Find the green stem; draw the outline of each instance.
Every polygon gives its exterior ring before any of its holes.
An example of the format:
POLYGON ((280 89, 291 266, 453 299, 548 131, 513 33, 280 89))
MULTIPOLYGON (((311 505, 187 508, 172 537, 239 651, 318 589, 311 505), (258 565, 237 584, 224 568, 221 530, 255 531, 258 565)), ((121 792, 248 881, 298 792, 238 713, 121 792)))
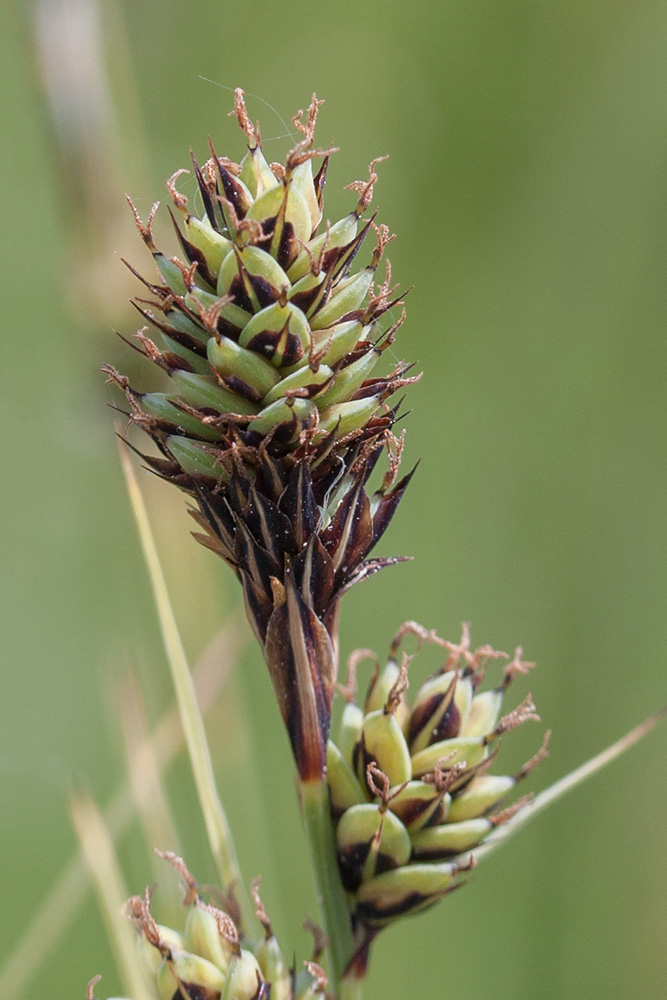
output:
POLYGON ((338 1000, 362 1000, 363 988, 364 979, 357 978, 355 975, 350 976, 344 976, 339 985, 339 989, 337 995, 338 1000))
POLYGON ((339 874, 334 834, 326 778, 302 782, 300 787, 302 808, 310 847, 319 906, 329 943, 330 973, 332 989, 339 1000, 361 1000, 360 985, 350 992, 351 982, 361 982, 344 978, 345 969, 352 958, 355 950, 348 907, 339 874))

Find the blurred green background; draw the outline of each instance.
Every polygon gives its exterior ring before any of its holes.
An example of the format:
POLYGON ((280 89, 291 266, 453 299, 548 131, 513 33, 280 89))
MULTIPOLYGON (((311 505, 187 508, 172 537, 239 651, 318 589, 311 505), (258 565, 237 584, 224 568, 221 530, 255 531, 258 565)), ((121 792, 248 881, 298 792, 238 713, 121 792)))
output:
MULTIPOLYGON (((652 0, 452 2, 378 0, 288 4, 106 0, 25 0, 2 7, 1 53, 3 245, 2 613, 0 962, 6 960, 76 847, 66 807, 70 789, 85 786, 104 806, 126 775, 115 690, 130 665, 140 676, 152 724, 172 700, 158 630, 115 450, 111 391, 97 371, 105 359, 127 370, 135 361, 110 327, 132 334, 138 325, 126 299, 138 291, 113 250, 149 270, 122 195, 130 190, 143 214, 164 193, 162 179, 187 162, 190 143, 203 156, 208 134, 232 159, 242 156, 242 137, 228 115, 234 86, 244 86, 271 160, 285 154, 284 122, 316 92, 325 99, 318 136, 342 146, 329 171, 327 213, 338 218, 351 203, 342 185, 365 175, 370 157, 390 152, 375 194, 381 217, 399 237, 389 248, 396 279, 413 288, 397 351, 425 369, 424 381, 410 391, 406 464, 422 463, 380 551, 416 556, 359 588, 343 610, 343 652, 363 644, 383 651, 401 620, 411 617, 456 639, 462 619, 472 621, 473 639, 510 650, 519 642, 540 667, 515 694, 531 690, 554 737, 533 786, 542 787, 623 733, 667 700, 666 468, 667 6, 652 0)), ((667 730, 663 726, 618 764, 545 815, 476 873, 471 885, 426 914, 396 926, 378 939, 367 998, 507 998, 663 998, 667 979, 667 730)), ((316 913, 295 806, 289 756, 257 649, 249 643, 208 720, 218 773, 247 877, 262 872, 264 897, 287 955, 308 956, 302 918, 316 913)), ((190 541, 182 496, 141 475, 186 644, 193 663, 239 604, 239 592, 222 564, 190 541)), ((100 997, 121 989, 92 893, 74 922, 20 993, 4 980, 6 996, 83 997, 88 978, 101 971, 100 997)), ((187 765, 181 754, 166 780, 182 849, 202 882, 214 878, 187 765)), ((136 822, 118 845, 129 888, 138 892, 157 872, 136 822)), ((515 767, 536 749, 543 727, 527 727, 505 746, 506 761, 515 767)))

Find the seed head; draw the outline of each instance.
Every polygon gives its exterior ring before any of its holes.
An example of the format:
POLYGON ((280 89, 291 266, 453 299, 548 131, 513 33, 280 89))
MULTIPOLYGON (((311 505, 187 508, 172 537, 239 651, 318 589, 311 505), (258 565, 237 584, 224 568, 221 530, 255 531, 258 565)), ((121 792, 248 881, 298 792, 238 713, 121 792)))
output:
POLYGON ((391 282, 391 267, 378 279, 378 267, 393 236, 369 212, 382 156, 371 163, 368 179, 348 185, 358 198, 346 216, 334 223, 324 216, 323 193, 332 148, 320 149, 314 143, 320 102, 314 94, 309 108, 293 118, 301 137, 280 167, 265 161, 259 126, 250 120, 242 90, 235 91, 234 114, 248 146, 239 163, 218 154, 212 145, 204 164, 191 156, 196 196, 192 201, 182 191, 187 170, 177 170, 166 182, 178 254, 160 251, 153 236, 156 202, 145 221, 128 197, 137 228, 157 267, 157 279, 141 278, 147 292, 134 303, 144 322, 132 345, 167 376, 167 391, 141 392, 108 364, 103 371, 127 398, 129 419, 151 437, 160 454, 142 456, 152 470, 187 493, 195 503, 192 514, 200 530, 195 537, 232 567, 243 587, 248 618, 262 647, 302 777, 322 773, 336 675, 338 605, 343 592, 397 559, 369 558, 405 491, 411 475, 397 481, 402 441, 392 433, 399 409, 392 397, 416 379, 407 363, 383 364, 404 319, 403 299, 391 282), (369 495, 367 481, 383 451, 390 467, 376 493, 369 495), (371 246, 370 260, 354 271, 367 239, 371 246))

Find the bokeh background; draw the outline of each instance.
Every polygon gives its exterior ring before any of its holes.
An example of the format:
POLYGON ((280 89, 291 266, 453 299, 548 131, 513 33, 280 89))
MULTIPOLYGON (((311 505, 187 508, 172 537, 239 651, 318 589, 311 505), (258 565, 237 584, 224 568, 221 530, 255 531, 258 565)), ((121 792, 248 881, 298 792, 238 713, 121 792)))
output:
MULTIPOLYGON (((343 610, 344 653, 361 644, 383 651, 400 622, 411 617, 456 639, 462 619, 472 621, 473 639, 510 650, 519 642, 540 667, 516 694, 531 690, 553 735, 551 756, 534 778, 540 788, 609 743, 666 701, 666 492, 667 8, 656 0, 455 2, 331 0, 330 4, 148 0, 17 0, 2 7, 2 366, 2 658, 0 774, 0 956, 4 999, 81 997, 92 974, 104 973, 97 995, 114 995, 121 986, 91 891, 57 943, 6 964, 76 849, 66 803, 73 788, 87 788, 104 807, 126 778, 117 689, 130 670, 140 679, 149 724, 156 724, 172 703, 166 665, 115 449, 110 391, 97 371, 105 359, 127 370, 135 360, 110 327, 132 334, 138 325, 126 299, 138 289, 113 251, 150 270, 122 196, 131 190, 143 214, 165 192, 161 182, 212 137, 220 152, 242 156, 242 138, 228 114, 234 85, 246 88, 251 116, 260 119, 269 159, 280 159, 288 145, 284 122, 316 92, 326 98, 318 134, 341 145, 328 175, 328 212, 338 218, 351 202, 341 187, 365 174, 370 157, 390 152, 375 195, 381 218, 400 236, 390 248, 395 278, 414 288, 397 350, 426 372, 411 394, 406 461, 422 463, 381 550, 416 557, 359 588, 343 610)), ((664 725, 624 759, 556 807, 478 870, 471 885, 428 913, 397 926, 378 939, 367 997, 507 998, 663 998, 667 976, 667 730, 664 725)), ((316 909, 295 805, 290 760, 258 651, 248 641, 237 657, 229 639, 219 655, 227 676, 208 721, 219 779, 247 877, 262 872, 265 900, 287 954, 308 957, 302 918, 316 909)), ((196 663, 223 624, 238 620, 239 593, 224 566, 192 542, 181 496, 141 475, 189 656, 196 663)), ((202 881, 214 878, 187 764, 181 752, 165 778, 179 845, 202 881)), ((137 821, 117 842, 127 884, 133 892, 159 877, 137 821)), ((506 761, 515 767, 537 748, 543 727, 527 727, 505 746, 506 761)), ((425 655, 414 680, 434 666, 425 655)))

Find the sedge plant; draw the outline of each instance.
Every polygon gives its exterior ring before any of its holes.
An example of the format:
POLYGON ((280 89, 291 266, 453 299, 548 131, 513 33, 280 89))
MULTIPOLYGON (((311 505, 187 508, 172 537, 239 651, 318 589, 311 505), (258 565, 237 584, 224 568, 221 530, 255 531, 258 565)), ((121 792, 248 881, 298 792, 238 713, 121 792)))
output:
POLYGON ((317 98, 292 120, 302 136, 281 164, 265 160, 259 126, 250 120, 241 89, 236 91, 234 113, 246 143, 239 163, 210 148, 204 162, 191 155, 196 195, 191 202, 179 188, 180 169, 166 182, 177 253, 159 250, 152 234, 157 202, 144 220, 130 200, 136 225, 155 267, 135 302, 145 324, 130 343, 162 373, 162 384, 145 392, 108 364, 103 370, 125 396, 129 420, 151 438, 157 451, 139 452, 149 469, 187 494, 197 529, 195 537, 228 565, 241 584, 248 621, 261 648, 291 746, 323 925, 312 960, 299 970, 285 961, 254 882, 251 907, 235 858, 230 829, 219 801, 195 699, 134 477, 129 473, 199 793, 222 893, 211 903, 182 858, 169 850, 162 855, 181 878, 187 915, 177 930, 157 923, 150 892, 130 898, 126 912, 135 928, 148 996, 169 1000, 300 1000, 326 994, 344 1000, 361 996, 374 938, 400 918, 431 906, 465 881, 466 874, 547 805, 632 745, 656 723, 660 712, 591 761, 534 798, 521 790, 547 752, 548 735, 537 738, 534 755, 515 774, 504 773, 498 753, 504 736, 525 723, 539 721, 531 695, 505 706, 508 689, 533 668, 518 647, 512 657, 487 645, 473 646, 467 625, 456 642, 410 621, 397 630, 363 697, 357 694, 356 670, 368 649, 352 654, 343 683, 339 667, 339 610, 347 590, 400 559, 373 555, 413 476, 399 473, 403 436, 396 433, 404 393, 419 376, 409 363, 395 360, 396 339, 405 319, 404 299, 383 259, 393 236, 371 208, 380 159, 372 160, 367 178, 350 184, 350 211, 337 222, 328 218, 322 198, 333 149, 316 146, 317 98), (406 639, 438 648, 442 665, 410 698, 408 693, 411 660, 403 648, 406 639), (332 734, 332 705, 337 692, 344 702, 340 724, 332 734))

